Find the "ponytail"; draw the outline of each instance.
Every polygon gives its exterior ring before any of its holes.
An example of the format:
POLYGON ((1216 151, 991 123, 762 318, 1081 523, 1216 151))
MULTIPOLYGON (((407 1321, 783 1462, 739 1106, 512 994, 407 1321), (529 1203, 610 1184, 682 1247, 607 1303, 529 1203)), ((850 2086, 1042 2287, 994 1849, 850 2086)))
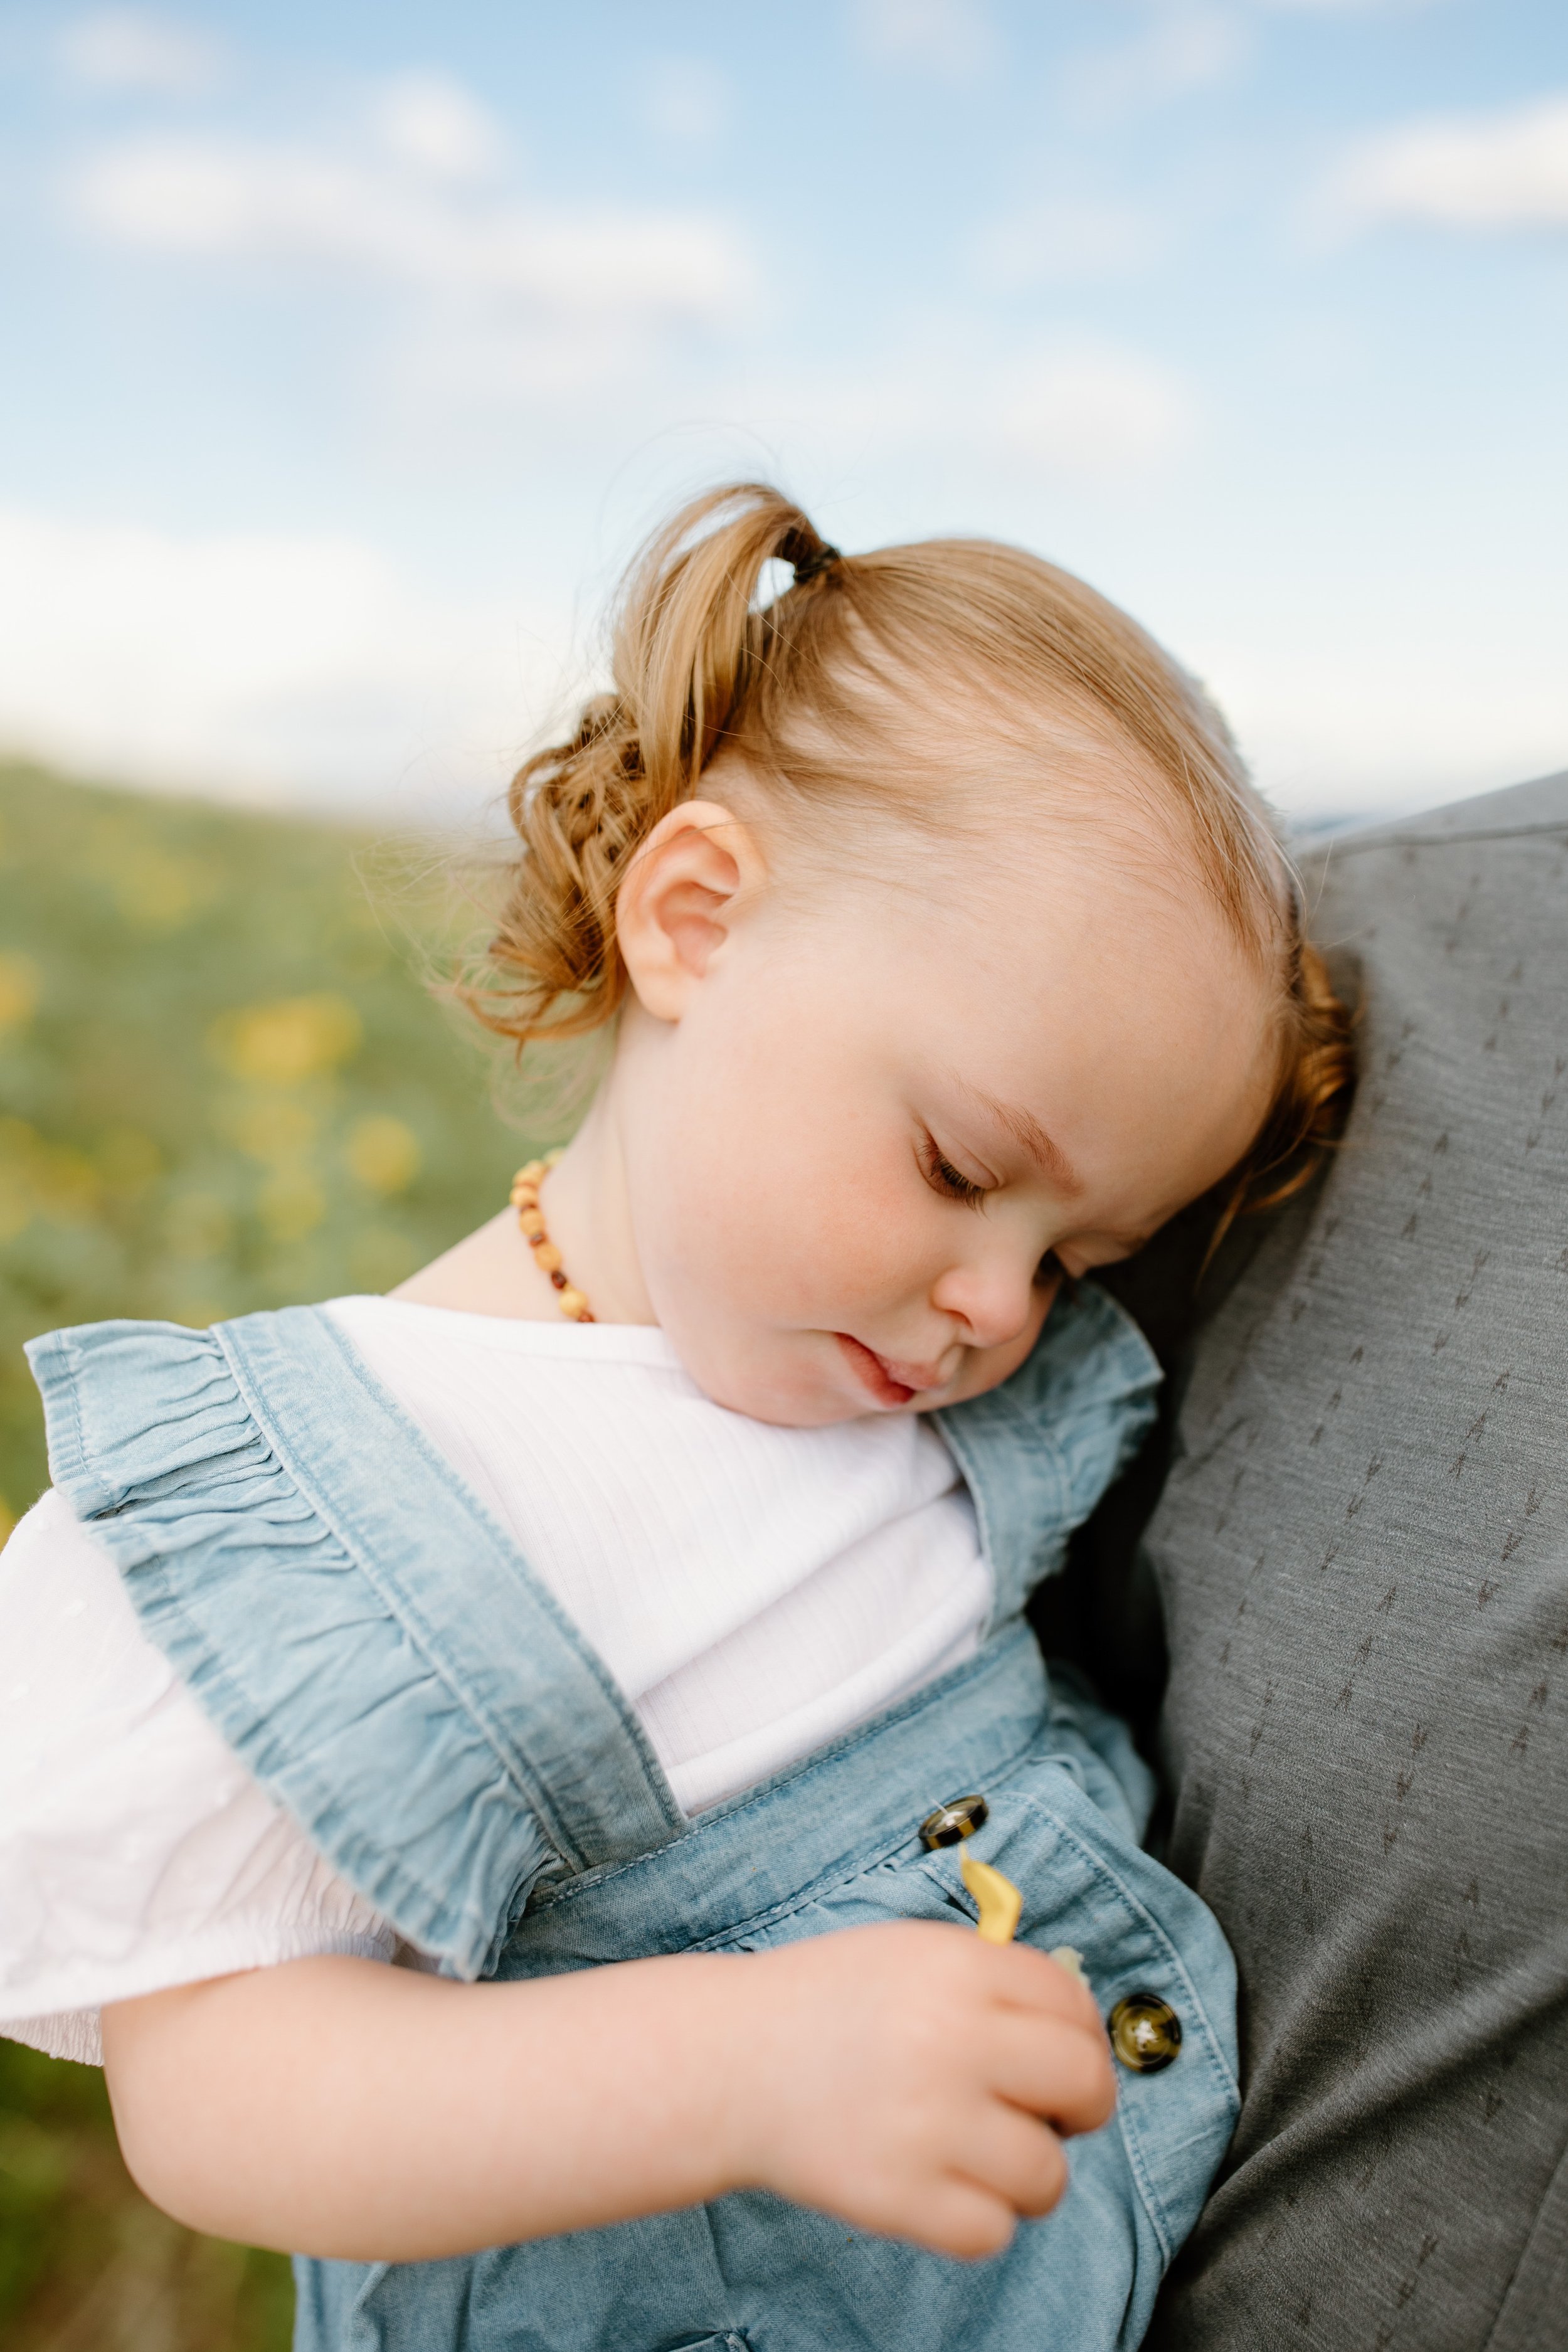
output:
POLYGON ((753 682, 763 637, 753 605, 763 567, 774 559, 795 566, 805 594, 817 595, 841 562, 798 507, 767 486, 745 483, 690 500, 647 544, 625 583, 613 632, 612 691, 587 703, 572 735, 527 759, 510 784, 509 811, 523 850, 489 948, 492 984, 462 992, 486 1025, 522 1045, 541 1036, 571 1038, 613 1019, 624 993, 625 973, 615 941, 615 899, 629 862, 665 814, 697 793, 703 771, 737 720, 753 682))

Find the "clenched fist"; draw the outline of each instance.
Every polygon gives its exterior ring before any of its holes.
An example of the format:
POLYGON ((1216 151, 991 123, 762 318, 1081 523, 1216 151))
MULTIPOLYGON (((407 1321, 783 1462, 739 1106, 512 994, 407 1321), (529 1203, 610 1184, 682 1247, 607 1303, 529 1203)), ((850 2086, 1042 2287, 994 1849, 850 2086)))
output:
POLYGON ((1023 1945, 994 1946, 942 1924, 905 1922, 845 1931, 732 1962, 724 2009, 742 2046, 725 2072, 734 2088, 725 2121, 736 2179, 841 2216, 853 2224, 965 2258, 990 2255, 1008 2243, 1017 2219, 1050 2211, 1068 2183, 1061 2138, 1101 2126, 1115 2108, 1115 2079, 1104 2030, 1088 1987, 1053 1959, 1023 1945))

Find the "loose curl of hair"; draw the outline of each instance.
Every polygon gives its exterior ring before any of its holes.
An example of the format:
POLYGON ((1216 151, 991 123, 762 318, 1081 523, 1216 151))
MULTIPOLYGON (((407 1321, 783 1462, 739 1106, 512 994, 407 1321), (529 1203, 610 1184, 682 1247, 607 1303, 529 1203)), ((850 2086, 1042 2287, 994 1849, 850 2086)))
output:
POLYGON ((742 482, 692 499, 651 538, 626 576, 614 614, 610 691, 587 702, 570 735, 525 760, 510 786, 509 811, 521 843, 483 971, 458 992, 486 1026, 518 1045, 583 1035, 615 1018, 627 984, 616 938, 616 895, 635 853, 668 810, 697 794, 705 771, 721 751, 740 751, 777 823, 820 835, 856 814, 879 811, 939 839, 962 824, 963 752, 973 740, 1012 755, 1002 783, 994 759, 969 761, 968 788, 992 803, 1005 792, 1073 822, 1138 805, 1179 844, 1246 954, 1279 976, 1279 1080, 1263 1129, 1223 1198, 1221 1234, 1238 1213, 1275 1205, 1300 1188, 1341 1130, 1354 1077, 1350 1020, 1301 925, 1298 891, 1273 819, 1209 698, 1139 626, 1076 577, 1008 544, 949 539, 839 556, 799 508, 768 485, 742 482), (905 722, 920 680, 940 680, 954 739, 939 755, 905 722), (794 567, 798 580, 759 604, 762 574, 771 562, 794 567))

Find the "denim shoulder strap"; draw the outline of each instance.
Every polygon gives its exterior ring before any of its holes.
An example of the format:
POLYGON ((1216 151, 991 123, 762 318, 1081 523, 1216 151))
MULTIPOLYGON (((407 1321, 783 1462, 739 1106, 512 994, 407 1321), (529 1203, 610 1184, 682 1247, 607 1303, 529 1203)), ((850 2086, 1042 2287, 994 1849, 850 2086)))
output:
POLYGON ((53 1333, 27 1349, 45 1403, 54 1480, 116 1559, 142 1622, 250 1770, 301 1823, 324 1855, 411 1940, 465 1978, 486 1971, 532 1883, 650 1850, 680 1831, 684 1820, 651 1749, 607 1671, 478 1500, 371 1375, 324 1312, 294 1307, 195 1331, 169 1324, 118 1322, 53 1333))
POLYGON ((1136 1450, 1155 1418, 1161 1367, 1142 1330, 1117 1302, 1093 1283, 1080 1282, 1057 1299, 1031 1357, 999 1388, 935 1415, 970 1488, 994 1580, 994 1628, 1021 1611, 1033 1587, 1062 1565, 1069 1536, 1090 1514, 1113 1478, 1136 1450))

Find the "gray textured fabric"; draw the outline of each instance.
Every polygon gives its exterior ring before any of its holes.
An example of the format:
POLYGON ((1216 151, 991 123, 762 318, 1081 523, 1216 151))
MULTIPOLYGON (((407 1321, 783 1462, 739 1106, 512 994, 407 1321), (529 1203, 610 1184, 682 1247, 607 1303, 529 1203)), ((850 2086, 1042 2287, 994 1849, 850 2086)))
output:
POLYGON ((1343 1150, 1311 1195, 1236 1243, 1185 1372, 1167 1483, 1145 1538, 1163 1608, 1171 1665, 1159 1733, 1173 1800, 1166 1857, 1215 1909, 1237 1949, 1243 1989, 1244 2111, 1224 2175, 1163 2299, 1150 2342, 1163 2351, 1523 2352, 1568 2343, 1568 774, 1340 844, 1326 857, 1315 929, 1362 1001, 1362 1084, 1343 1150))

